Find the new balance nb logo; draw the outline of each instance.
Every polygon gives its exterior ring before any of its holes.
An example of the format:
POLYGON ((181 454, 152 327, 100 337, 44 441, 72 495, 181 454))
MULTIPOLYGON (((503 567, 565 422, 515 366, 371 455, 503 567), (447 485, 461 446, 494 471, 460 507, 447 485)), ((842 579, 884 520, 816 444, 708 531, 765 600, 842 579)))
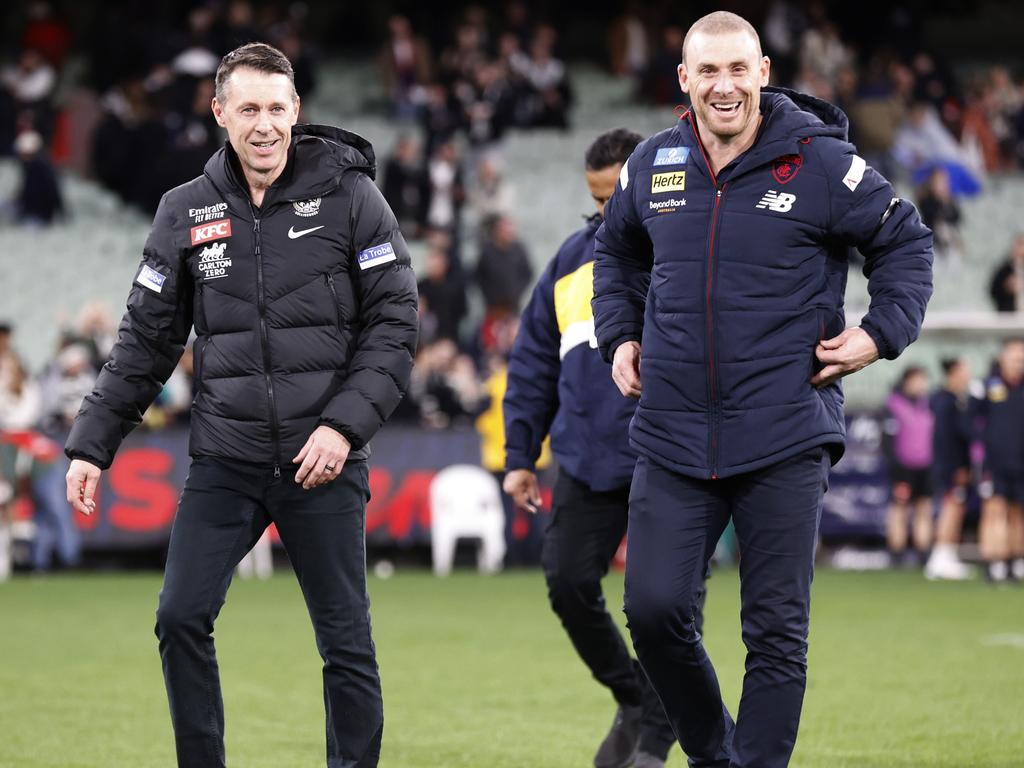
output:
POLYGON ((780 193, 773 190, 768 190, 756 206, 757 209, 763 209, 767 208, 774 212, 778 212, 783 213, 791 210, 796 199, 796 195, 788 193, 780 193))

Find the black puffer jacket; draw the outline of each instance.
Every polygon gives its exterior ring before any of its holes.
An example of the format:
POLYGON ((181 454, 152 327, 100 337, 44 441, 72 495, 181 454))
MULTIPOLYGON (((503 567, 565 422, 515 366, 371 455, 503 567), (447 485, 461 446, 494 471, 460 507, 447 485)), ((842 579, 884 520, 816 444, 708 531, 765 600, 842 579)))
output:
POLYGON ((155 217, 112 355, 79 413, 66 445, 67 455, 108 467, 122 438, 135 427, 173 369, 194 324, 198 338, 194 348, 196 394, 192 409, 190 453, 287 467, 318 424, 328 424, 352 442, 354 459, 367 456, 366 444, 397 405, 408 383, 417 333, 416 284, 405 243, 392 212, 374 184, 374 153, 368 142, 352 133, 324 126, 295 125, 286 170, 266 192, 261 208, 253 208, 235 153, 228 145, 210 159, 202 176, 165 194, 155 217))

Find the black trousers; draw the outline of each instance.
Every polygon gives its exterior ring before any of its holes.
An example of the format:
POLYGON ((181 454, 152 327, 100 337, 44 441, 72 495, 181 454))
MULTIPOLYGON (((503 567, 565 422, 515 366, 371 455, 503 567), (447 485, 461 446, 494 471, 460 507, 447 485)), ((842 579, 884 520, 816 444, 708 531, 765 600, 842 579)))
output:
POLYGON ((788 764, 796 739, 805 688, 810 595, 816 539, 830 462, 823 449, 817 448, 766 468, 721 480, 701 480, 683 476, 643 458, 638 461, 632 484, 625 595, 626 613, 637 654, 659 696, 691 766, 731 768, 782 768, 788 764), (742 695, 735 723, 724 705, 714 668, 704 648, 696 616, 703 574, 730 515, 734 521, 740 548, 741 614, 742 636, 747 652, 742 695))
POLYGON ((553 510, 543 543, 542 560, 551 606, 560 619, 577 652, 597 681, 610 689, 617 703, 624 706, 644 706, 645 712, 640 747, 643 751, 665 758, 675 739, 661 705, 641 668, 631 657, 621 633, 607 610, 600 582, 606 574, 627 527, 629 486, 607 492, 596 492, 559 469, 553 495, 553 510))
POLYGON ((200 456, 191 465, 172 530, 164 583, 160 596, 156 627, 176 742, 178 765, 182 768, 219 768, 225 765, 223 707, 212 632, 236 566, 272 521, 276 525, 299 581, 315 631, 318 649, 322 657, 328 768, 373 768, 378 763, 383 724, 381 689, 371 632, 365 572, 365 505, 369 498, 366 462, 349 462, 335 481, 305 492, 289 472, 275 479, 272 469, 200 456))

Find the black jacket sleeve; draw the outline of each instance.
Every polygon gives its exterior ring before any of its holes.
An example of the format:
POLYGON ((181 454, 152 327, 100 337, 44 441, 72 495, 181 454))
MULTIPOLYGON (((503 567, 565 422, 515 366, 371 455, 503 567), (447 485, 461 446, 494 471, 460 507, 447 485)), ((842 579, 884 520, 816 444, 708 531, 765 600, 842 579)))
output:
POLYGON ((127 306, 110 359, 101 370, 92 393, 85 398, 67 440, 65 451, 69 457, 86 459, 103 469, 109 467, 122 440, 142 419, 143 414, 159 393, 180 358, 192 327, 193 309, 193 283, 174 233, 172 207, 165 196, 161 201, 143 251, 143 257, 128 297, 127 306))
POLYGON ((380 428, 397 406, 408 386, 418 334, 417 287, 407 247, 394 215, 378 189, 369 177, 359 173, 355 180, 349 226, 352 233, 352 267, 359 308, 359 335, 345 382, 323 411, 320 421, 344 434, 355 450, 363 447, 380 428))

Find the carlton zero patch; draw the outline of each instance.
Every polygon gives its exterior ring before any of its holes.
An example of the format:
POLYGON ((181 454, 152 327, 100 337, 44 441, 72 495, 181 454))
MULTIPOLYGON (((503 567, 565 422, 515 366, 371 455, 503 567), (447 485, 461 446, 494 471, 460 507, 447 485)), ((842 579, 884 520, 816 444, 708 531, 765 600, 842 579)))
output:
POLYGON ((358 253, 357 258, 358 263, 361 270, 365 270, 382 264, 397 260, 397 257, 391 243, 387 242, 364 250, 358 253))
POLYGON ((673 192, 680 192, 685 190, 685 183, 686 175, 684 171, 653 174, 651 180, 651 194, 673 192))
POLYGON ((688 147, 665 147, 657 150, 653 164, 653 166, 683 165, 687 163, 688 157, 690 150, 688 147))
POLYGON ((212 223, 195 226, 190 229, 192 246, 213 240, 228 238, 232 236, 231 219, 224 219, 212 223))
POLYGON ((141 269, 135 281, 136 283, 157 293, 161 293, 166 277, 147 265, 142 265, 141 269))

